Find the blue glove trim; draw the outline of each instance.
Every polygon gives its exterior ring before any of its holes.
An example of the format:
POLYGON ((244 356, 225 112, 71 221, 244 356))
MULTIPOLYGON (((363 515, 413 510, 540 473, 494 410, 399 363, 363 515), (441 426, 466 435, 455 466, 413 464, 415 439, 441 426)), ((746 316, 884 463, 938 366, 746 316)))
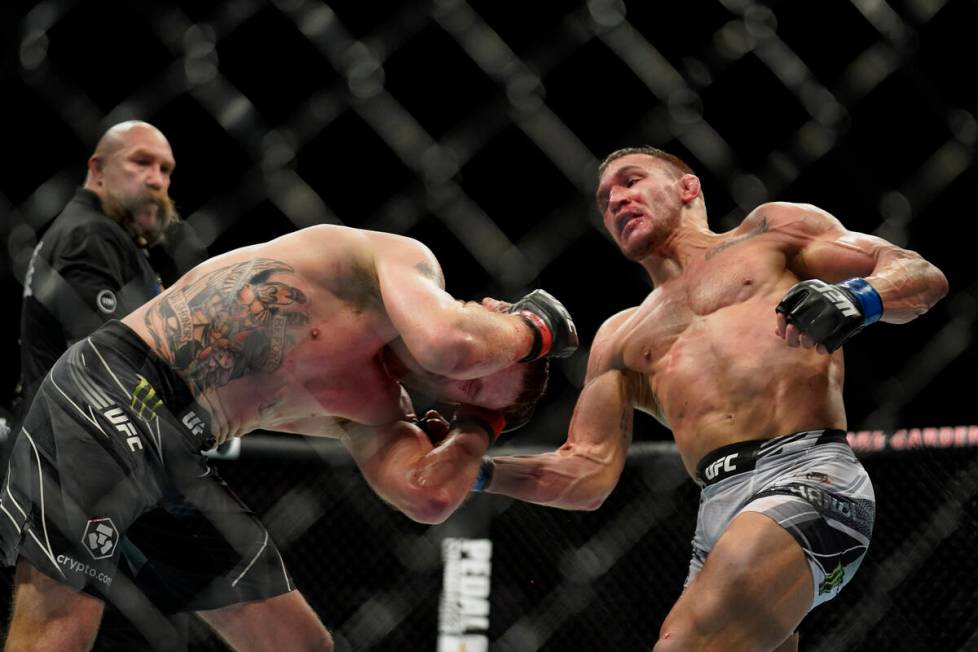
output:
POLYGON ((874 323, 880 319, 883 313, 883 307, 881 297, 873 287, 863 278, 852 278, 838 284, 847 289, 856 297, 860 304, 864 315, 864 326, 874 323))
POLYGON ((483 458, 475 481, 471 489, 472 492, 482 492, 492 479, 494 465, 491 458, 483 458))

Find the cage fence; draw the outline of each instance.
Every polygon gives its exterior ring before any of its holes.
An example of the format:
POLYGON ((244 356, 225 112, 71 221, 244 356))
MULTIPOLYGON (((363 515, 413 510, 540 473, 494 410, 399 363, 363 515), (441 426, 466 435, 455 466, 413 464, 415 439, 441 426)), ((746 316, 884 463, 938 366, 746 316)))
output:
MULTIPOLYGON (((105 127, 139 117, 159 125, 173 145, 178 164, 172 191, 184 217, 183 230, 151 255, 169 281, 201 258, 322 222, 407 234, 431 246, 444 267, 449 290, 458 297, 515 296, 542 285, 569 305, 586 345, 604 318, 644 298, 649 281, 608 243, 592 204, 597 161, 615 147, 649 142, 683 156, 702 176, 714 230, 726 230, 758 203, 779 199, 814 202, 838 215, 847 226, 917 250, 948 273, 952 294, 929 315, 903 327, 879 326, 848 351, 847 404, 856 444, 875 482, 880 509, 872 549, 857 579, 834 601, 814 611, 802 626, 803 650, 978 650, 974 560, 977 467, 971 430, 927 428, 939 423, 974 423, 975 318, 978 313, 978 278, 967 238, 956 237, 978 178, 978 76, 960 72, 978 58, 978 43, 968 31, 978 18, 974 0, 832 0, 816 3, 703 0, 666 13, 658 3, 612 0, 546 3, 445 0, 367 3, 311 0, 111 1, 47 0, 3 7, 3 89, 8 156, 0 160, 0 231, 8 244, 0 259, 0 291, 16 306, 31 250, 83 177, 85 160, 105 127)), ((269 525, 306 596, 334 633, 340 650, 429 650, 488 608, 488 627, 471 635, 470 652, 485 638, 495 650, 647 650, 686 573, 697 496, 659 426, 639 417, 635 447, 620 485, 599 512, 568 513, 477 495, 444 527, 413 524, 374 497, 348 460, 314 443, 248 436, 237 459, 216 462, 236 490, 269 525), (473 571, 465 581, 452 575, 458 606, 444 598, 447 566, 473 571)), ((587 357, 586 347, 558 366, 531 428, 514 445, 552 447, 562 440, 587 357)), ((195 649, 223 649, 201 625, 190 620, 195 649)), ((4 366, 3 404, 12 397, 17 365, 4 366)), ((15 333, 5 331, 4 359, 18 356, 15 333)))
MULTIPOLYGON (((443 525, 428 527, 412 522, 374 496, 341 446, 331 442, 257 435, 216 453, 219 471, 268 525, 306 598, 331 629, 339 651, 408 650, 523 652, 558 650, 649 650, 656 639, 659 626, 682 589, 690 558, 699 489, 689 478, 670 443, 636 443, 617 487, 599 511, 573 512, 541 507, 487 494, 476 494, 443 525)), ((870 552, 856 576, 837 598, 813 610, 800 627, 801 649, 810 652, 884 651, 901 652, 964 652, 974 649, 978 628, 975 589, 978 567, 973 551, 978 527, 978 426, 851 432, 849 438, 873 479, 879 508, 870 552)), ((226 650, 201 623, 191 629, 196 650, 226 650)), ((536 451, 513 447, 498 454, 536 451)))

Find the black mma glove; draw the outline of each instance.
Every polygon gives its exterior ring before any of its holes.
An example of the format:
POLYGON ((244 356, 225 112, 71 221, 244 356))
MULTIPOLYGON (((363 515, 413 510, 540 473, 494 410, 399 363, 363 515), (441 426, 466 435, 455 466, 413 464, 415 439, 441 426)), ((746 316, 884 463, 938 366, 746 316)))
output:
POLYGON ((844 342, 867 326, 879 320, 884 312, 880 296, 868 282, 861 278, 853 278, 837 284, 829 284, 816 279, 803 281, 792 287, 776 307, 776 312, 783 314, 787 323, 791 324, 818 344, 822 344, 830 352, 837 350, 844 342))
POLYGON ((510 306, 509 312, 519 315, 530 327, 534 337, 532 346, 528 355, 518 361, 529 362, 544 357, 568 357, 576 351, 579 343, 575 325, 568 311, 556 298, 541 288, 528 294, 510 306))

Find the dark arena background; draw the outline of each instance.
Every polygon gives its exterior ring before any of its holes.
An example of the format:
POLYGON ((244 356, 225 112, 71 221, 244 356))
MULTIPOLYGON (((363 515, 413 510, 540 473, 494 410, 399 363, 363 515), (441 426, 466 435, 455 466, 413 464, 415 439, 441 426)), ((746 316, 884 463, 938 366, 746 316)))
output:
MULTIPOLYGON (((926 315, 907 325, 876 324, 847 345, 846 401, 852 437, 875 483, 879 506, 874 542, 859 574, 838 598, 814 610, 801 626, 802 651, 952 652, 978 650, 978 439, 974 341, 978 279, 974 242, 978 97, 978 2, 971 0, 893 0, 622 2, 259 0, 148 2, 46 0, 2 5, 2 146, 0 161, 0 291, 4 301, 0 405, 12 407, 18 375, 17 317, 27 260, 45 227, 83 180, 85 162, 106 127, 129 118, 147 119, 167 134, 178 162, 171 190, 185 221, 168 246, 151 253, 166 282, 202 258, 311 225, 329 223, 407 234, 428 244, 440 260, 453 296, 514 298, 541 286, 563 300, 578 321, 582 350, 553 367, 550 388, 530 425, 500 442, 503 449, 551 449, 562 443, 595 331, 607 316, 640 302, 651 289, 643 269, 623 259, 602 228, 593 200, 597 162, 611 150, 635 144, 653 144, 684 157, 702 178, 713 230, 730 230, 754 205, 771 200, 810 202, 832 212, 850 229, 878 235, 921 253, 947 273, 951 293, 926 315)), ((337 651, 649 651, 686 574, 698 489, 685 477, 664 427, 639 416, 632 453, 620 485, 598 512, 562 512, 480 494, 441 527, 418 526, 374 497, 340 446, 257 433, 219 455, 223 476, 268 524, 306 598, 335 635, 337 651), (488 600, 488 612, 466 619, 458 595, 488 600), (478 561, 476 575, 465 578, 461 557, 478 561)), ((226 650, 200 623, 189 623, 190 650, 226 650)), ((9 596, 9 571, 0 589, 9 596)))

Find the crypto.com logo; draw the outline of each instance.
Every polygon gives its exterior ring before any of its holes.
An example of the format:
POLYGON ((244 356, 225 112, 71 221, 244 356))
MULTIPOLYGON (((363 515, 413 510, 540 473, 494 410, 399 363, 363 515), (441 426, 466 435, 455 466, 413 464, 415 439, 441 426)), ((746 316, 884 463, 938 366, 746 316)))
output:
POLYGON ((94 560, 104 559, 112 555, 119 539, 118 532, 110 518, 89 519, 82 541, 94 560))

